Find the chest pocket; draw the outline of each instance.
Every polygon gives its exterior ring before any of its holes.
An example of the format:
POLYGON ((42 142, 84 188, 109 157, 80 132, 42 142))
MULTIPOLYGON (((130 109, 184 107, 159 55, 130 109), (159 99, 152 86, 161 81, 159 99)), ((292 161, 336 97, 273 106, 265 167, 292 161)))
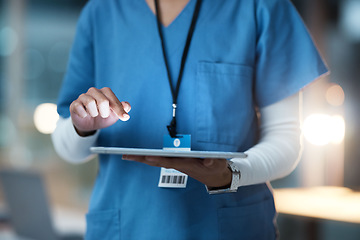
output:
POLYGON ((245 139, 254 118, 254 112, 252 92, 252 81, 253 69, 248 66, 235 64, 204 62, 199 62, 197 68, 196 91, 196 137, 197 141, 202 142, 239 146, 245 139))

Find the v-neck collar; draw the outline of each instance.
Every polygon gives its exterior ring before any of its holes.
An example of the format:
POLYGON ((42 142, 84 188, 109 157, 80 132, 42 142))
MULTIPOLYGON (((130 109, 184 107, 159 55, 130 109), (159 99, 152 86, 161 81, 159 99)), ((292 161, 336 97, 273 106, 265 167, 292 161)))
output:
MULTIPOLYGON (((162 28, 167 30, 172 28, 178 24, 178 22, 181 22, 181 19, 183 15, 185 15, 189 14, 189 13, 193 0, 189 0, 189 1, 181 11, 173 20, 169 25, 165 26, 162 24, 161 23, 162 28)), ((149 15, 150 13, 155 22, 156 20, 156 16, 154 12, 152 11, 150 7, 145 0, 139 0, 142 2, 146 9, 146 13, 147 11, 149 15)))

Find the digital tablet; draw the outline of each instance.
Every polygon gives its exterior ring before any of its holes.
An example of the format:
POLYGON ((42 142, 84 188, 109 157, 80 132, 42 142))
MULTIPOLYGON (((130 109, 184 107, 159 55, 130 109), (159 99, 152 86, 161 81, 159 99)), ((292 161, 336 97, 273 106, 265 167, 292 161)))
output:
POLYGON ((244 158, 248 156, 245 153, 239 152, 232 152, 210 151, 187 151, 171 150, 153 149, 131 148, 106 147, 90 147, 91 152, 99 154, 113 154, 126 155, 149 156, 175 157, 199 158, 223 158, 227 159, 234 158, 244 158))

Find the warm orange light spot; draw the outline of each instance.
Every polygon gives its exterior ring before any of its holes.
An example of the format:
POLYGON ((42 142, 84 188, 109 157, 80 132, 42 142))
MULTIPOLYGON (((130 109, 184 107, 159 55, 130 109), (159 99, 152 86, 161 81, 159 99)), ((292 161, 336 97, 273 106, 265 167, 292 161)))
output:
POLYGON ((342 87, 337 84, 333 84, 327 89, 326 94, 326 99, 328 103, 334 106, 339 106, 343 104, 344 103, 345 95, 343 90, 342 87))

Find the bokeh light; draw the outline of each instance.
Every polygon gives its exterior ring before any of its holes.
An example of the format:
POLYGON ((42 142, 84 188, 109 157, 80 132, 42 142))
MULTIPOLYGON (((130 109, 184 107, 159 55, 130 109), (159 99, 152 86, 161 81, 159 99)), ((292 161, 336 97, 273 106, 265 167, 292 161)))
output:
POLYGON ((3 57, 9 56, 14 52, 18 44, 18 37, 16 33, 12 28, 8 27, 5 27, 0 30, 0 56, 5 56, 3 57))
POLYGON ((345 95, 343 90, 342 87, 337 84, 333 84, 327 89, 326 94, 326 99, 328 103, 334 106, 340 106, 344 103, 345 95))
POLYGON ((0 115, 0 147, 5 147, 9 145, 15 140, 17 132, 16 133, 16 128, 10 118, 4 115, 0 115))
POLYGON ((341 19, 340 23, 345 33, 348 38, 355 41, 359 41, 360 39, 360 13, 359 15, 360 9, 360 1, 356 0, 349 0, 347 1, 343 1, 341 12, 341 19))
POLYGON ((302 130, 305 138, 307 141, 315 145, 321 146, 331 143, 338 144, 342 142, 344 138, 345 132, 345 122, 343 117, 338 115, 334 116, 323 114, 312 114, 305 119, 302 130))
POLYGON ((55 104, 49 103, 43 103, 38 106, 35 110, 34 115, 34 124, 38 131, 44 134, 50 134, 54 131, 56 127, 56 123, 59 118, 59 116, 57 112, 57 107, 55 104))
POLYGON ((339 115, 335 115, 337 116, 332 116, 330 122, 331 120, 330 126, 332 127, 330 130, 331 135, 330 138, 332 143, 337 144, 341 143, 344 139, 345 135, 345 121, 343 117, 339 115))

